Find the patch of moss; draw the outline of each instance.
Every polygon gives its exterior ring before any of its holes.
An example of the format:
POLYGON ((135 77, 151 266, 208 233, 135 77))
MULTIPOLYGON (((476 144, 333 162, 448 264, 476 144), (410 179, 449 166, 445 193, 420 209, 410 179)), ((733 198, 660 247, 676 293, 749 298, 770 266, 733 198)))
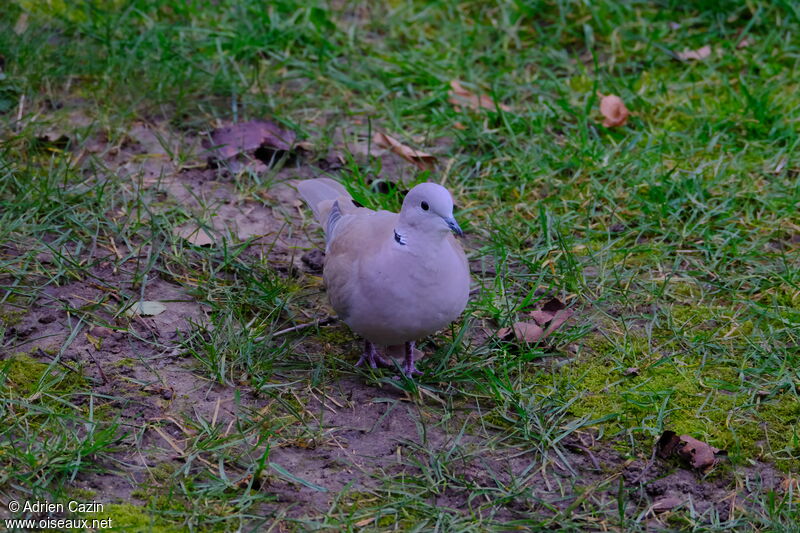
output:
POLYGON ((108 366, 111 368, 133 368, 137 366, 138 361, 135 359, 126 357, 113 362, 108 366))
POLYGON ((318 337, 321 342, 330 344, 336 346, 341 345, 345 345, 352 342, 354 338, 352 332, 351 333, 347 327, 341 325, 336 327, 323 327, 319 329, 318 337))
POLYGON ((16 310, 0 309, 0 325, 7 327, 11 327, 19 324, 26 313, 26 311, 22 310, 16 310))
POLYGON ((86 489, 76 488, 71 490, 71 498, 76 501, 83 502, 88 502, 92 501, 96 499, 96 492, 92 490, 86 489))
POLYGON ((177 469, 175 465, 171 463, 161 463, 150 469, 150 474, 155 481, 162 483, 168 480, 173 476, 177 469))
MULTIPOLYGON (((21 394, 28 395, 33 393, 37 389, 39 382, 45 374, 50 365, 40 362, 29 355, 24 353, 17 353, 4 361, 0 362, 0 382, 4 381, 9 388, 21 394), (5 373, 5 380, 1 379, 5 373)), ((47 390, 50 392, 65 393, 74 391, 86 385, 85 380, 80 376, 74 373, 61 370, 57 368, 52 368, 44 379, 48 382, 47 390)))
MULTIPOLYGON (((800 417, 800 403, 792 392, 784 392, 766 402, 753 403, 752 392, 740 383, 740 369, 728 361, 710 362, 690 353, 663 360, 640 368, 638 374, 626 377, 617 357, 613 357, 607 352, 613 349, 606 344, 606 350, 573 362, 563 368, 563 374, 539 376, 540 384, 553 386, 567 396, 579 396, 569 408, 572 415, 594 420, 608 418, 601 424, 607 433, 629 433, 644 446, 649 446, 661 429, 670 429, 680 434, 690 434, 729 452, 734 460, 753 458, 775 461, 778 467, 788 470, 800 470, 800 446, 798 442, 798 421, 800 417)), ((649 353, 633 354, 632 360, 647 360, 649 353)))
MULTIPOLYGON (((166 532, 184 531, 185 527, 182 523, 178 524, 170 524, 168 521, 154 513, 147 507, 141 507, 131 504, 106 504, 102 513, 104 518, 107 517, 113 519, 113 529, 131 532, 153 532, 157 533, 166 532)), ((99 518, 95 515, 92 515, 93 518, 99 518)))

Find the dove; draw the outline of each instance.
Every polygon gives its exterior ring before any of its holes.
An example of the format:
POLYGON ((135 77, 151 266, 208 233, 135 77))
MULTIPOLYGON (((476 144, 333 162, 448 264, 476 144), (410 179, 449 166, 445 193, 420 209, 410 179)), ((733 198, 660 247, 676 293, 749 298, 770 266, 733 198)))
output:
POLYGON ((364 351, 356 366, 368 364, 373 368, 390 362, 378 351, 378 346, 404 346, 403 374, 410 377, 423 374, 415 366, 415 342, 443 328, 458 318, 466 307, 470 286, 470 275, 465 253, 453 235, 464 236, 454 217, 452 196, 446 188, 434 183, 422 183, 412 188, 405 197, 400 212, 376 211, 357 206, 343 186, 329 177, 299 181, 296 187, 324 229, 326 245, 323 278, 330 303, 340 318, 357 334, 365 339, 364 351))

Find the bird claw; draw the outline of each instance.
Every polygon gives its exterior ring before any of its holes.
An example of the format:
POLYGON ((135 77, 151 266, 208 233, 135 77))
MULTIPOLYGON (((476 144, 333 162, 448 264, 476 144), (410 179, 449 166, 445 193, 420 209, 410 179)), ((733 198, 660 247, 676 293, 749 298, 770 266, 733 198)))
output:
POLYGON ((419 370, 415 367, 413 361, 410 365, 404 364, 402 370, 405 376, 409 378, 413 378, 415 376, 419 376, 424 375, 424 372, 419 370))
POLYGON ((379 364, 385 366, 391 366, 391 363, 379 353, 374 344, 367 342, 365 345, 365 350, 358 361, 355 366, 358 367, 362 366, 366 363, 369 363, 370 368, 377 369, 379 364))
POLYGON ((370 367, 373 368, 377 368, 376 364, 374 360, 374 359, 369 357, 367 353, 363 353, 360 358, 355 365, 356 367, 360 367, 364 365, 364 363, 368 361, 370 363, 370 367))

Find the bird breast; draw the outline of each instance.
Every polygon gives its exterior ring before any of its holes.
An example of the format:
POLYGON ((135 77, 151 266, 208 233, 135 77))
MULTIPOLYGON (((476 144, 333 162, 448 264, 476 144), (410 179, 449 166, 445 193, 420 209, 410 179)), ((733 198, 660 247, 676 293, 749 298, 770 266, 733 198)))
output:
POLYGON ((376 344, 393 345, 419 339, 440 330, 459 317, 467 303, 470 282, 468 266, 462 250, 447 238, 441 246, 427 252, 399 246, 394 246, 370 257, 364 257, 347 273, 348 279, 329 286, 329 295, 332 305, 352 330, 376 344), (340 288, 348 294, 333 294, 340 288))

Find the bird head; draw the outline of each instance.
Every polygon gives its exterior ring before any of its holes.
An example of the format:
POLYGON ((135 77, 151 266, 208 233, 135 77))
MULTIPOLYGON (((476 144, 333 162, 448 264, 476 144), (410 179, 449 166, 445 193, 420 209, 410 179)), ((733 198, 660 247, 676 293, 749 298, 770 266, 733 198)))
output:
POLYGON ((405 197, 400 213, 400 224, 411 227, 419 231, 447 233, 451 231, 458 236, 463 236, 463 232, 453 216, 453 203, 452 196, 446 188, 434 183, 422 183, 412 188, 405 197))

